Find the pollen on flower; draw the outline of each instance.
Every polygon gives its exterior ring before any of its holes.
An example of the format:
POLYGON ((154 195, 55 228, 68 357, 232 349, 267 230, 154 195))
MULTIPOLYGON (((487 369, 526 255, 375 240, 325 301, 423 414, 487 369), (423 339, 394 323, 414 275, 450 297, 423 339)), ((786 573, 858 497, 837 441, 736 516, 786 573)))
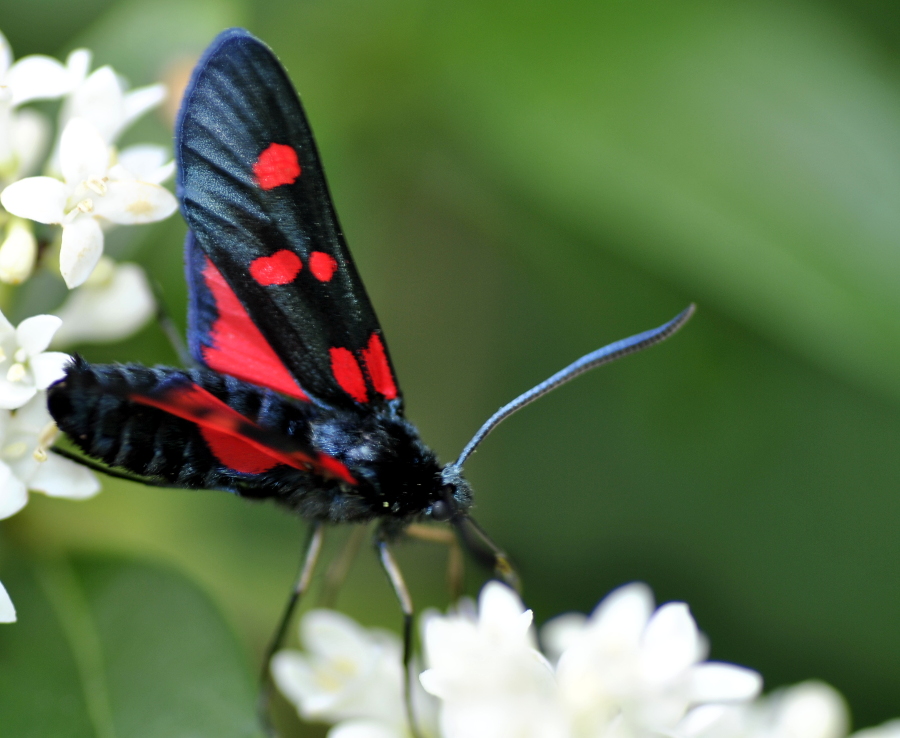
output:
POLYGON ((75 210, 76 211, 84 213, 88 213, 93 211, 94 207, 93 201, 89 198, 85 198, 76 205, 75 210))
POLYGON ((3 448, 2 452, 2 456, 11 460, 20 458, 26 453, 28 448, 26 443, 23 441, 19 441, 10 444, 3 448))
POLYGON ((131 202, 126 206, 126 210, 131 213, 138 216, 150 214, 154 211, 153 205, 146 200, 136 200, 131 202))
POLYGON ((84 181, 86 186, 97 194, 102 196, 106 194, 108 189, 106 183, 109 177, 98 177, 94 176, 84 181))
POLYGON ((21 382, 27 375, 27 371, 25 365, 18 362, 11 365, 7 373, 7 380, 11 382, 21 382))

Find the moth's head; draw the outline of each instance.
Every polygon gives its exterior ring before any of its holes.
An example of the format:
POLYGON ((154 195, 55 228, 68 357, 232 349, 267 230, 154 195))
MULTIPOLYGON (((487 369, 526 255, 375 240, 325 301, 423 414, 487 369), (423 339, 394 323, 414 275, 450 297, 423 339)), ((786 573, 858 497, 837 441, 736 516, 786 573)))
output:
POLYGON ((439 522, 449 521, 460 516, 465 516, 472 504, 472 488, 462 475, 462 468, 453 464, 448 464, 441 472, 437 494, 425 512, 428 517, 439 522))

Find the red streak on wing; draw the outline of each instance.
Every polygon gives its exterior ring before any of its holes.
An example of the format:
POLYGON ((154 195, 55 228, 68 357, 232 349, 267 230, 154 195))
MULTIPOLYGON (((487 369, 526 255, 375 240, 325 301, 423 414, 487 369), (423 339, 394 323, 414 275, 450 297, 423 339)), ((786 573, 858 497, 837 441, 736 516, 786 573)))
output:
POLYGON ((203 272, 203 277, 215 300, 218 316, 209 333, 211 345, 202 347, 203 360, 212 369, 277 391, 304 401, 309 399, 254 323, 232 289, 212 262, 207 259, 203 272))
POLYGON ((335 379, 342 389, 358 402, 363 403, 368 401, 367 389, 362 371, 356 359, 351 351, 345 348, 334 347, 329 349, 331 358, 332 370, 335 379))
POLYGON ((322 282, 326 282, 330 281, 338 267, 337 261, 331 255, 324 252, 315 251, 310 254, 309 261, 310 270, 314 277, 322 282))
POLYGON ((272 143, 261 153, 252 168, 257 182, 263 190, 270 190, 282 185, 291 184, 300 176, 301 170, 296 151, 290 146, 284 144, 272 143))
POLYGON ((252 437, 271 434, 199 386, 193 384, 173 388, 156 397, 133 394, 128 398, 136 403, 156 408, 175 416, 197 424, 211 451, 223 465, 235 471, 249 473, 260 473, 281 464, 304 470, 311 470, 323 476, 341 479, 351 484, 356 482, 345 465, 335 458, 319 452, 315 458, 300 450, 284 451, 252 437))
POLYGON ((248 269, 250 274, 256 282, 263 286, 290 284, 302 270, 302 263, 299 257, 293 252, 283 248, 270 256, 260 257, 252 261, 248 269))
POLYGON ((242 439, 204 426, 199 426, 200 432, 213 455, 226 467, 240 473, 259 474, 269 470, 282 462, 260 451, 242 439))
POLYGON ((373 333, 370 338, 367 347, 363 348, 361 352, 374 388, 388 400, 395 399, 398 395, 397 387, 393 377, 382 340, 377 333, 373 333))

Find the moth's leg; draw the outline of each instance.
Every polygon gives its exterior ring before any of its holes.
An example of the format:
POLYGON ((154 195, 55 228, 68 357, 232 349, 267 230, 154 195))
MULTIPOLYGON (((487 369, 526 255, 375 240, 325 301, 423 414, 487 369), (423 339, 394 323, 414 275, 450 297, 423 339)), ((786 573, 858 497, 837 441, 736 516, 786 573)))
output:
POLYGON ((91 470, 113 478, 125 480, 153 487, 177 489, 184 489, 179 485, 171 484, 154 479, 114 469, 94 460, 60 447, 51 447, 50 452, 72 461, 91 470))
POLYGON ((467 549, 482 563, 493 568, 496 576, 517 591, 521 589, 520 580, 507 555, 470 516, 460 516, 451 521, 459 532, 462 540, 467 549))
POLYGON ((156 319, 161 329, 184 367, 195 367, 197 363, 189 351, 182 335, 172 318, 165 304, 162 287, 156 279, 150 279, 151 287, 156 306, 156 319))
POLYGON ((383 538, 379 538, 376 544, 381 565, 386 573, 403 612, 403 658, 404 692, 407 715, 411 732, 414 738, 420 738, 412 702, 412 680, 415 675, 411 673, 413 641, 413 621, 414 611, 411 598, 398 566, 390 551, 387 543, 383 538))
POLYGON ((322 606, 328 608, 333 608, 339 591, 344 584, 350 568, 357 556, 367 532, 367 527, 363 525, 355 525, 352 530, 339 555, 332 561, 327 570, 325 576, 324 590, 321 598, 322 606))
POLYGON ((408 526, 405 532, 412 538, 448 546, 447 581, 452 601, 457 601, 461 596, 463 591, 464 571, 464 562, 460 545, 457 537, 452 530, 445 528, 437 528, 414 523, 408 526))
POLYGON ((320 522, 316 522, 311 527, 298 579, 293 589, 274 635, 265 653, 260 680, 260 691, 257 708, 259 719, 268 736, 276 736, 270 717, 269 710, 273 687, 270 668, 272 658, 281 645, 295 609, 300 599, 309 587, 324 540, 324 525, 320 522))

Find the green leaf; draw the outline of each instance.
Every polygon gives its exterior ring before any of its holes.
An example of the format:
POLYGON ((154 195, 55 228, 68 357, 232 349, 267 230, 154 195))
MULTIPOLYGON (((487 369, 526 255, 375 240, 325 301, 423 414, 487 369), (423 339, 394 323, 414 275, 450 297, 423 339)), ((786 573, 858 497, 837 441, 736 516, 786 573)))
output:
POLYGON ((105 738, 249 737, 258 735, 253 681, 232 634, 209 599, 190 582, 170 570, 124 560, 94 558, 29 565, 19 562, 2 576, 16 604, 20 621, 0 629, 0 712, 3 716, 4 733, 22 738, 54 736, 105 738))

